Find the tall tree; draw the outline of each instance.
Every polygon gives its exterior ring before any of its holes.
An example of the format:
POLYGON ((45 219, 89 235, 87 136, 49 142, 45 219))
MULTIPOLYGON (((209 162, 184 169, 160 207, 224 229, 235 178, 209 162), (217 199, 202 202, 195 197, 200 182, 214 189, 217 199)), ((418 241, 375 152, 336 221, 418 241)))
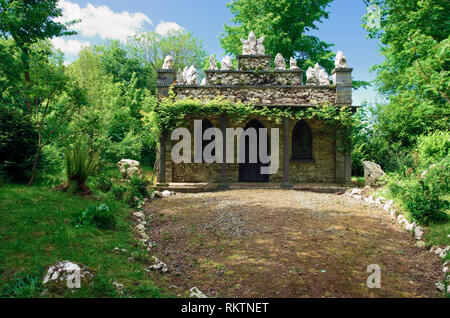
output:
POLYGON ((374 67, 377 73, 376 81, 379 91, 387 96, 389 103, 378 106, 376 128, 384 137, 388 144, 397 144, 402 147, 410 147, 414 145, 418 136, 436 130, 447 130, 450 126, 450 22, 448 12, 450 12, 450 2, 445 0, 374 0, 365 2, 378 10, 380 23, 368 23, 371 19, 370 15, 365 17, 365 27, 369 33, 369 37, 379 38, 382 44, 381 51, 385 58, 383 63, 374 67))
POLYGON ((221 46, 229 53, 235 55, 241 54, 242 50, 241 38, 247 38, 250 31, 254 31, 258 37, 265 36, 265 44, 267 53, 274 56, 279 52, 288 60, 291 56, 297 59, 300 67, 304 69, 317 63, 323 66, 330 73, 334 65, 332 60, 334 55, 329 48, 333 45, 322 41, 315 36, 305 34, 309 31, 317 29, 317 23, 329 17, 326 9, 333 0, 237 0, 226 4, 234 16, 232 20, 233 24, 224 26, 224 32, 220 39, 221 46))
POLYGON ((57 55, 52 51, 49 41, 44 41, 32 45, 29 52, 30 76, 30 81, 37 84, 32 86, 31 95, 33 101, 30 105, 29 113, 36 128, 38 139, 37 149, 34 158, 32 174, 28 184, 30 186, 33 184, 37 170, 37 165, 43 148, 57 141, 69 137, 65 128, 69 123, 74 115, 80 107, 86 103, 85 91, 74 81, 69 78, 63 63, 62 55, 57 55))
POLYGON ((62 15, 62 10, 57 6, 58 0, 0 0, 0 35, 6 38, 12 37, 21 52, 21 57, 25 82, 25 103, 29 112, 31 109, 31 101, 29 97, 30 83, 30 49, 31 45, 40 41, 64 35, 72 35, 77 33, 67 30, 67 26, 77 21, 73 21, 67 25, 54 21, 62 15))
POLYGON ((174 70, 183 69, 187 66, 194 65, 199 71, 202 67, 207 54, 203 47, 202 41, 189 32, 182 30, 180 31, 173 31, 163 36, 154 32, 147 32, 136 35, 128 44, 131 55, 137 58, 143 63, 151 67, 152 72, 151 77, 155 86, 156 82, 156 70, 162 67, 164 59, 167 55, 171 55, 174 60, 174 70))

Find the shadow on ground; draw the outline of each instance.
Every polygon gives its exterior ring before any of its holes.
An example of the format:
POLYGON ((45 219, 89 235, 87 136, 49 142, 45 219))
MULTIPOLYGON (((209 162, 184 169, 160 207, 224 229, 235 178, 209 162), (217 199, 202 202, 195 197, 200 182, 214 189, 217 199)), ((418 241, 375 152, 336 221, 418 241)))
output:
POLYGON ((235 190, 213 193, 179 194, 166 199, 153 201, 145 207, 149 228, 149 236, 156 244, 151 253, 166 263, 171 271, 167 274, 155 272, 148 273, 154 280, 177 296, 187 296, 186 291, 195 286, 211 297, 438 297, 434 285, 440 270, 439 259, 414 246, 415 241, 410 233, 388 219, 385 214, 361 202, 345 196, 316 193, 265 189, 267 190, 235 190), (366 282, 369 274, 365 271, 370 263, 381 266, 381 289, 368 289, 366 282))

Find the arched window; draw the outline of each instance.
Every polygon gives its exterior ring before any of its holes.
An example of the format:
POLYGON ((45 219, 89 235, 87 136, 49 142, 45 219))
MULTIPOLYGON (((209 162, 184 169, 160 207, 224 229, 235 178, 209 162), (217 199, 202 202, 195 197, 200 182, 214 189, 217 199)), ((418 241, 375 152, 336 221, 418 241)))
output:
MULTIPOLYGON (((202 136, 204 136, 205 131, 210 128, 214 128, 213 124, 208 119, 204 119, 203 121, 202 119, 202 136)), ((216 139, 214 135, 211 140, 203 140, 202 143, 202 154, 204 151, 206 146, 216 139)), ((212 155, 215 156, 215 148, 212 152, 212 155)))
POLYGON ((311 130, 308 124, 304 121, 299 121, 294 128, 292 138, 292 159, 299 160, 304 160, 313 159, 312 152, 312 135, 311 130))

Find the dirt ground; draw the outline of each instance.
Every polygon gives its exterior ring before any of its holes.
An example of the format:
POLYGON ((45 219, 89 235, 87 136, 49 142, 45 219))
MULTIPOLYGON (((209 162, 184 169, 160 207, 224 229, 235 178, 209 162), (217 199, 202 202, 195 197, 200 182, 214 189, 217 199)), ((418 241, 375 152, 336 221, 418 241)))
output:
POLYGON ((180 194, 148 203, 145 208, 149 236, 156 244, 151 253, 169 266, 169 273, 149 272, 150 276, 157 284, 175 295, 184 297, 190 288, 197 287, 209 297, 428 297, 439 297, 434 285, 438 278, 441 262, 425 250, 414 246, 415 241, 411 234, 387 218, 386 214, 362 202, 343 195, 323 194, 308 192, 277 190, 232 190, 214 193, 180 194), (368 277, 367 266, 375 263, 381 267, 381 289, 368 289, 366 282, 368 277))

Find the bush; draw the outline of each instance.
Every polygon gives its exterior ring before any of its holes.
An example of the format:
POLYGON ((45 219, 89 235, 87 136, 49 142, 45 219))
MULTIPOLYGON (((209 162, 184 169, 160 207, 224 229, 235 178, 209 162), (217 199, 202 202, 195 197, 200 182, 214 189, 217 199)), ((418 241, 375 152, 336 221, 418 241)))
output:
POLYGON ((67 187, 70 192, 90 192, 90 191, 85 184, 88 177, 94 173, 97 167, 98 162, 99 158, 99 154, 91 150, 87 145, 87 144, 80 140, 77 140, 72 149, 66 152, 66 172, 68 181, 68 185, 67 187))
POLYGON ((105 204, 103 204, 98 207, 92 206, 87 209, 79 214, 76 218, 75 223, 78 225, 94 225, 102 229, 116 229, 117 225, 117 221, 115 216, 108 206, 105 204))
POLYGON ((148 186, 148 181, 137 177, 133 177, 124 183, 120 184, 113 184, 111 189, 111 193, 116 200, 120 200, 126 203, 132 207, 136 207, 149 195, 148 186))
POLYGON ((0 169, 6 177, 14 181, 22 181, 27 179, 33 163, 33 157, 37 149, 38 136, 29 116, 26 116, 18 110, 2 107, 0 110, 0 169))
POLYGON ((418 141, 417 151, 419 160, 419 165, 425 169, 427 168, 432 164, 436 163, 442 160, 450 155, 450 132, 435 132, 425 136, 420 137, 418 141))
POLYGON ((409 177, 403 177, 399 175, 390 175, 388 185, 392 195, 401 199, 406 209, 411 215, 416 222, 424 224, 446 220, 448 216, 446 212, 450 206, 447 199, 450 191, 450 156, 448 156, 422 173, 414 174, 412 168, 409 177))

